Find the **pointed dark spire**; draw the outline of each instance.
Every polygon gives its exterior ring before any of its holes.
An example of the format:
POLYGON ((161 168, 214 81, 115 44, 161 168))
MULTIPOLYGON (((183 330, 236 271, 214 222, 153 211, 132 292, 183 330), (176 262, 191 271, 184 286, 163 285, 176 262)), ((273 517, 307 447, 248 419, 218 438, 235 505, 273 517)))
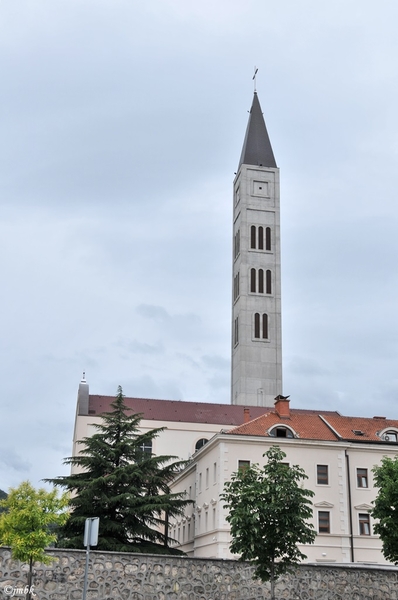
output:
POLYGON ((254 92, 254 95, 244 142, 238 168, 243 164, 276 168, 277 167, 273 152, 266 127, 260 104, 258 99, 257 92, 254 92))

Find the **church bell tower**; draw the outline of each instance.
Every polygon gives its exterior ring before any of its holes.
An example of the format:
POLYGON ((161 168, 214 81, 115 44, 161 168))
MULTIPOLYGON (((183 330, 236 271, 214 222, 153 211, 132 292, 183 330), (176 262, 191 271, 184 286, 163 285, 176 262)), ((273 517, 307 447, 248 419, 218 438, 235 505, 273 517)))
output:
POLYGON ((233 298, 232 321, 232 404, 273 407, 275 397, 282 393, 281 309, 280 214, 279 170, 276 163, 257 94, 255 91, 233 191, 233 298))

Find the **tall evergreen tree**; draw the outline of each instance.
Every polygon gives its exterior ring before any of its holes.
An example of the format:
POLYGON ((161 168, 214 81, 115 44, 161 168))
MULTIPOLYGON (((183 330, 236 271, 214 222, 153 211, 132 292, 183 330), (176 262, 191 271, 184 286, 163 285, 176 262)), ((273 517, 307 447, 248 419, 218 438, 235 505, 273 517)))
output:
POLYGON ((193 501, 184 498, 184 493, 170 493, 170 483, 178 471, 185 466, 186 461, 175 460, 176 456, 156 456, 146 450, 164 428, 158 428, 143 433, 139 431, 141 415, 126 413, 130 410, 125 404, 122 389, 119 385, 117 396, 111 405, 113 411, 101 414, 102 422, 95 425, 97 433, 82 440, 84 446, 79 455, 65 459, 65 463, 79 468, 80 472, 47 480, 55 485, 63 487, 71 493, 70 507, 72 511, 69 519, 62 531, 59 545, 76 548, 83 548, 83 535, 85 519, 89 517, 100 517, 98 549, 111 551, 177 553, 169 547, 170 540, 167 530, 168 517, 182 513, 185 506, 193 501))

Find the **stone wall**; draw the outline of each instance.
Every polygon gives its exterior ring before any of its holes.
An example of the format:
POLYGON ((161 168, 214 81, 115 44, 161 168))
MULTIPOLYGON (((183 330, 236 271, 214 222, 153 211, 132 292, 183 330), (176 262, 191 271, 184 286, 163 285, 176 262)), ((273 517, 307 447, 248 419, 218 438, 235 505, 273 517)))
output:
MULTIPOLYGON (((198 559, 94 551, 90 553, 89 581, 87 598, 102 600, 257 600, 270 598, 269 586, 252 579, 252 568, 246 563, 228 560, 198 559)), ((278 600, 398 600, 398 568, 348 565, 300 565, 295 572, 280 579, 276 587, 278 600)), ((34 586, 35 600, 80 600, 82 595, 85 560, 85 551, 54 550, 49 553, 59 559, 49 566, 35 564, 34 586)), ((0 598, 11 597, 11 590, 24 588, 27 581, 26 576, 27 566, 12 559, 9 549, 3 547, 0 551, 0 598)), ((16 592, 14 598, 22 595, 16 592)))

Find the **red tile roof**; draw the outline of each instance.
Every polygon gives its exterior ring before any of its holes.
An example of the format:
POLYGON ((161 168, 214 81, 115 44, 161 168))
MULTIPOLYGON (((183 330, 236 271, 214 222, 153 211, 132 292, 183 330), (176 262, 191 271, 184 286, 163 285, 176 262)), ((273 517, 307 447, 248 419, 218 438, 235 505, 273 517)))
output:
POLYGON ((336 440, 336 437, 331 430, 320 418, 318 414, 297 414, 291 410, 290 413, 290 418, 285 418, 281 417, 274 411, 265 414, 249 422, 232 429, 228 433, 239 435, 248 435, 269 436, 268 431, 274 426, 282 426, 286 425, 290 428, 301 438, 319 440, 336 440))
MULTIPOLYGON (((143 414, 143 419, 152 420, 215 424, 228 427, 239 425, 244 422, 244 409, 248 408, 250 413, 250 420, 272 410, 270 408, 253 406, 247 407, 238 405, 222 404, 156 399, 133 398, 125 397, 125 403, 135 413, 143 414)), ((89 415, 98 415, 111 410, 111 404, 115 398, 111 396, 93 395, 89 394, 89 415)), ((318 411, 302 409, 291 409, 291 414, 317 415, 318 411)), ((339 414, 331 412, 326 411, 325 414, 339 414)))
POLYGON ((398 427, 398 421, 389 419, 373 417, 374 418, 350 417, 344 417, 340 415, 325 415, 324 417, 332 428, 336 430, 340 437, 347 440, 364 441, 381 441, 378 433, 388 428, 397 429, 398 427))
POLYGON ((292 429, 297 436, 302 439, 333 441, 341 440, 355 442, 372 442, 387 443, 378 436, 380 432, 390 428, 398 432, 398 420, 392 420, 379 417, 368 418, 360 417, 344 417, 337 412, 315 411, 308 413, 298 413, 294 410, 290 410, 290 418, 282 417, 274 410, 268 408, 268 412, 250 421, 232 429, 228 433, 236 435, 249 435, 270 437, 268 431, 275 426, 286 426, 292 429))

